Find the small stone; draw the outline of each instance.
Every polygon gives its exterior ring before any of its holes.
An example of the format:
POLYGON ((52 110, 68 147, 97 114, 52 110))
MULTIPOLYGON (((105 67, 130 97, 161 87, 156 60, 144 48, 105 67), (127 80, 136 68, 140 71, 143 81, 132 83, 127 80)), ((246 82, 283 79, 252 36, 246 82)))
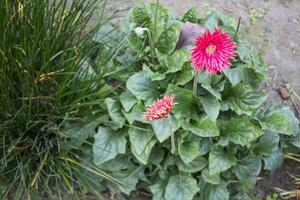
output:
POLYGON ((281 98, 284 100, 288 99, 290 95, 288 90, 284 87, 282 87, 278 89, 278 92, 281 98))

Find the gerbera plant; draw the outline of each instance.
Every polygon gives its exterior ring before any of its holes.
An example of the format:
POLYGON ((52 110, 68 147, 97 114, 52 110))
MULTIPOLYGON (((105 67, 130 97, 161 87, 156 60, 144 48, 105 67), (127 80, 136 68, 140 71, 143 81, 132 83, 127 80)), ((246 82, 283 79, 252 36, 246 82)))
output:
POLYGON ((280 147, 280 136, 297 135, 299 129, 292 128, 298 123, 289 109, 269 107, 266 93, 256 89, 265 77, 264 63, 260 54, 250 49, 243 40, 241 34, 236 35, 238 24, 234 18, 214 11, 204 18, 199 18, 195 9, 189 10, 184 16, 175 18, 168 14, 168 10, 157 4, 137 5, 130 10, 127 20, 127 36, 128 46, 124 54, 120 55, 114 65, 115 69, 123 69, 127 71, 112 78, 119 83, 120 89, 115 93, 119 97, 111 96, 104 101, 109 117, 99 128, 94 138, 93 151, 93 162, 97 166, 125 183, 123 193, 114 186, 103 181, 104 189, 115 195, 134 195, 141 191, 155 200, 189 200, 196 199, 205 200, 252 199, 251 190, 257 181, 257 177, 262 170, 274 171, 283 160, 283 151, 280 147), (126 57, 130 62, 120 63, 126 57), (197 79, 193 79, 197 73, 197 79))

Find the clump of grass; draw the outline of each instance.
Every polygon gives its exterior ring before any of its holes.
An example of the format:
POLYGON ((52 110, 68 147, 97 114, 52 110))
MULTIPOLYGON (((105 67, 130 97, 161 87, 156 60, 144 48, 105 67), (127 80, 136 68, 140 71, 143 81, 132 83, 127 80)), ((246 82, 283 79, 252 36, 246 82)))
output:
MULTIPOLYGON (((75 0, 70 3, 66 0, 2 0, 0 4, 0 122, 0 198, 25 199, 40 199, 44 198, 57 199, 63 199, 66 194, 78 197, 90 190, 100 197, 95 181, 97 176, 108 179, 118 184, 118 181, 98 169, 83 158, 83 150, 70 139, 73 135, 68 135, 66 125, 84 127, 88 122, 88 116, 94 117, 91 111, 95 109, 95 105, 101 103, 99 91, 103 88, 104 82, 101 74, 96 74, 97 70, 93 70, 91 66, 83 67, 85 63, 92 59, 100 48, 91 41, 92 33, 86 34, 84 30, 97 5, 104 5, 96 0, 75 0), (86 176, 87 172, 93 175, 86 176)), ((76 142, 85 143, 86 137, 80 138, 75 137, 76 142)), ((82 129, 74 129, 75 136, 81 133, 82 129)))

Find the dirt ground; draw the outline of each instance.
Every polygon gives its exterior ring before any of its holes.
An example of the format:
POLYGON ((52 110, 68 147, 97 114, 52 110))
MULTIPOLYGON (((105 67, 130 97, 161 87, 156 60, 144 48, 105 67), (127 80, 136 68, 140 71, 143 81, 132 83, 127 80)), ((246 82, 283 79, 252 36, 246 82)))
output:
MULTIPOLYGON (((283 101, 278 94, 277 90, 284 84, 289 83, 296 93, 300 94, 300 4, 300 0, 160 0, 161 4, 177 15, 181 15, 187 11, 190 7, 195 7, 200 15, 203 17, 208 9, 214 9, 230 13, 237 18, 242 17, 242 29, 245 33, 246 38, 253 48, 262 52, 269 71, 269 78, 264 87, 270 94, 269 100, 278 104, 287 104, 292 105, 290 101, 283 101)), ((276 186, 279 187, 289 187, 290 181, 287 174, 287 163, 282 168, 276 171, 276 175, 264 174, 261 181, 258 181, 258 185, 255 190, 258 198, 262 199, 272 192, 271 188, 276 186)), ((126 16, 128 8, 133 6, 135 2, 144 2, 142 3, 156 2, 156 0, 146 0, 142 1, 128 0, 109 0, 109 5, 113 10, 117 9, 123 11, 120 15, 126 16)))

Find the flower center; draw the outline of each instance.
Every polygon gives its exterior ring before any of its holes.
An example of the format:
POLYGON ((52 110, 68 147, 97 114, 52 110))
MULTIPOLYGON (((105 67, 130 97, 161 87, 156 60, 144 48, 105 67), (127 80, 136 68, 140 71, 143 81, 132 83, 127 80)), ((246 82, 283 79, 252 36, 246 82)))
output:
POLYGON ((216 49, 216 45, 210 45, 206 47, 206 53, 209 55, 211 55, 215 53, 216 49))

